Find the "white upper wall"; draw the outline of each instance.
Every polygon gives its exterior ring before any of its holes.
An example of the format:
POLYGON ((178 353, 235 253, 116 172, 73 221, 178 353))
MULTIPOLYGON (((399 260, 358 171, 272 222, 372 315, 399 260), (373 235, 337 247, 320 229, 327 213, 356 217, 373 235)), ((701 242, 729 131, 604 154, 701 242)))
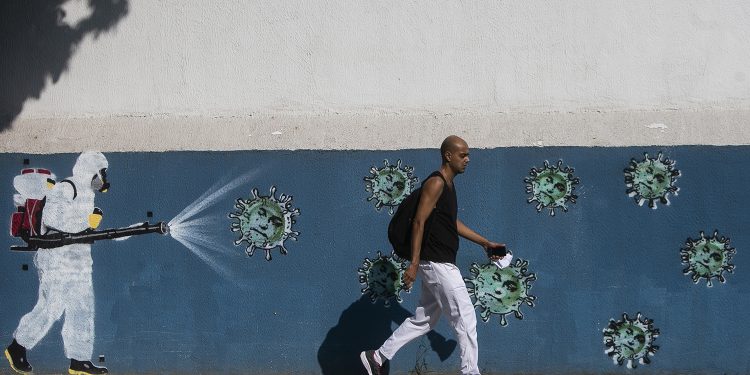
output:
MULTIPOLYGON (((55 85, 49 85, 39 100, 28 100, 21 117, 52 117, 144 114, 229 115, 282 111, 438 110, 546 112, 551 111, 734 108, 750 108, 750 4, 746 1, 612 1, 590 0, 566 1, 369 1, 333 0, 279 1, 130 0, 129 12, 114 28, 95 39, 88 36, 73 55, 69 68, 55 85)), ((77 10, 73 0, 67 18, 74 23, 77 10)))
MULTIPOLYGON (((282 1, 130 0, 128 13, 112 30, 85 38, 73 54, 67 70, 55 84, 49 82, 39 99, 28 99, 0 150, 26 150, 17 142, 35 131, 28 126, 48 126, 51 134, 59 120, 82 119, 81 128, 127 122, 129 127, 142 126, 141 117, 178 130, 183 118, 190 118, 197 133, 216 133, 216 128, 201 130, 200 123, 223 125, 222 118, 246 119, 255 134, 268 134, 291 125, 305 138, 306 116, 332 116, 332 121, 319 120, 326 135, 375 121, 393 134, 392 147, 410 147, 397 142, 404 137, 398 129, 411 123, 411 116, 425 115, 416 122, 428 129, 447 122, 429 122, 430 116, 457 113, 464 115, 433 136, 439 140, 447 133, 461 133, 477 115, 490 129, 478 130, 490 134, 496 123, 520 117, 536 137, 488 140, 486 147, 534 144, 579 144, 575 140, 543 139, 553 123, 563 123, 570 128, 554 130, 581 139, 592 119, 576 117, 559 119, 569 113, 648 112, 656 115, 607 116, 612 123, 596 129, 606 136, 608 127, 633 127, 618 139, 579 142, 592 145, 649 144, 654 138, 635 139, 639 133, 679 128, 680 124, 665 124, 658 114, 672 111, 709 112, 715 117, 680 115, 683 133, 691 132, 690 127, 714 126, 712 118, 721 119, 725 139, 697 139, 682 133, 683 140, 667 137, 659 143, 750 143, 750 134, 744 130, 750 103, 750 3, 744 0, 698 1, 673 0, 651 1, 576 0, 570 1, 403 1, 302 0, 282 1), (498 112, 509 116, 494 120, 498 112)), ((177 144, 164 149, 262 148, 270 142, 223 146, 204 136, 202 145, 177 144)), ((87 13, 87 1, 69 0, 63 21, 73 24, 87 13)), ((333 148, 366 148, 370 146, 348 141, 333 148)), ((293 148, 330 147, 300 140, 293 148)), ((231 121, 234 131, 244 132, 243 121, 231 121)), ((277 140, 279 149, 289 144, 288 140, 277 140)), ((134 149, 127 145, 114 145, 112 149, 134 149)), ((433 132, 420 129, 414 136, 433 132)))

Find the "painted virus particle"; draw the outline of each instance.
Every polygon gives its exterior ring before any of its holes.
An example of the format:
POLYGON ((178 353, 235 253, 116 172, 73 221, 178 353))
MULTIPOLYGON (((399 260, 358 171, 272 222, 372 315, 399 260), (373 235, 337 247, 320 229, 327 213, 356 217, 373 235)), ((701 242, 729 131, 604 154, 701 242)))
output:
POLYGON ((265 260, 271 260, 271 250, 278 247, 281 254, 286 255, 287 251, 284 242, 288 239, 296 240, 300 233, 291 229, 296 222, 294 217, 299 215, 299 209, 292 209, 292 196, 282 195, 277 199, 276 194, 276 186, 271 186, 269 196, 260 196, 256 187, 252 191, 252 196, 248 199, 238 198, 234 207, 239 210, 228 214, 229 218, 236 220, 231 224, 231 231, 239 232, 240 236, 234 243, 238 246, 243 242, 247 243, 246 252, 248 256, 252 256, 257 248, 265 251, 265 260))
POLYGON ((413 175, 413 167, 405 166, 401 167, 401 160, 399 159, 396 165, 390 165, 388 160, 384 160, 384 165, 381 169, 373 166, 370 170, 371 175, 364 178, 366 185, 366 191, 372 195, 366 199, 369 201, 375 200, 375 208, 379 211, 384 206, 388 207, 388 212, 392 215, 395 209, 411 192, 415 187, 418 181, 413 175))
POLYGON ((483 321, 487 322, 492 314, 499 314, 501 327, 508 325, 505 315, 513 313, 517 319, 524 319, 520 309, 522 305, 534 306, 536 297, 528 294, 532 281, 537 280, 534 273, 527 273, 528 261, 517 259, 510 265, 502 269, 491 263, 483 265, 473 263, 470 270, 472 277, 464 278, 469 293, 475 306, 480 308, 480 315, 483 321))
POLYGON ((656 339, 659 335, 659 330, 653 327, 653 321, 642 316, 639 311, 634 319, 629 319, 628 315, 624 313, 621 320, 616 321, 611 318, 607 327, 603 330, 605 349, 605 353, 612 358, 615 364, 621 365, 627 361, 627 368, 633 368, 637 367, 635 361, 641 364, 649 364, 650 360, 649 356, 653 356, 660 347, 653 344, 656 339))
POLYGON ((408 291, 402 281, 402 277, 407 267, 406 262, 393 255, 387 256, 378 251, 376 257, 372 260, 365 258, 362 265, 358 270, 360 284, 364 287, 361 290, 363 294, 367 294, 374 304, 379 299, 383 300, 386 307, 390 305, 390 301, 394 299, 398 302, 403 302, 399 292, 404 290, 408 291))
POLYGON ((682 271, 686 275, 691 275, 693 282, 698 283, 701 278, 706 279, 708 288, 712 286, 712 279, 717 278, 722 284, 726 281, 723 275, 724 272, 733 273, 735 266, 730 263, 732 257, 737 251, 729 245, 730 239, 722 236, 720 238, 716 230, 711 237, 706 237, 704 232, 700 231, 700 238, 695 240, 688 238, 685 243, 685 247, 680 250, 682 262, 687 267, 682 271))
POLYGON ((542 169, 532 168, 529 174, 524 180, 526 184, 526 192, 532 194, 527 200, 528 203, 537 202, 536 208, 539 213, 545 208, 549 209, 549 214, 554 217, 556 208, 562 209, 565 213, 568 210, 567 203, 576 203, 577 195, 573 194, 575 187, 581 180, 573 175, 574 169, 567 166, 562 167, 562 160, 559 160, 556 165, 550 165, 548 161, 544 161, 544 165, 542 169))
POLYGON ((676 180, 680 175, 680 171, 674 168, 675 162, 668 158, 664 159, 662 153, 658 153, 657 158, 652 158, 646 153, 644 153, 644 160, 638 161, 632 158, 628 167, 624 169, 626 187, 626 191, 629 196, 634 198, 638 205, 643 205, 647 200, 649 208, 656 209, 657 207, 656 202, 669 206, 669 194, 677 195, 679 188, 674 185, 676 180))

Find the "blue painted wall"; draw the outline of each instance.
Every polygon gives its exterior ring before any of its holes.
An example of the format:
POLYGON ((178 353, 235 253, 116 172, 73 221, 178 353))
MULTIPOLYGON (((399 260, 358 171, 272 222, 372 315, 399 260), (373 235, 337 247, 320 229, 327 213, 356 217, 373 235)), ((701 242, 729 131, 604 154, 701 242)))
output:
MULTIPOLYGON (((104 241, 93 244, 96 305, 96 355, 104 355, 110 371, 122 373, 186 372, 231 373, 358 374, 358 351, 377 347, 416 305, 417 293, 403 294, 404 302, 387 308, 362 295, 357 271, 365 259, 390 249, 385 234, 389 216, 386 210, 376 211, 362 180, 385 159, 411 166, 420 180, 439 165, 437 150, 400 151, 321 151, 108 153, 111 192, 99 196, 96 204, 104 210, 103 228, 127 226, 147 219, 146 212, 153 211, 152 221, 168 221, 214 185, 251 171, 254 177, 197 215, 208 219, 206 239, 216 246, 206 254, 227 272, 220 274, 170 236, 146 235, 119 242, 104 241), (253 187, 267 196, 271 186, 293 197, 292 206, 301 210, 293 229, 300 232, 298 241, 287 241, 288 256, 274 250, 272 261, 265 261, 262 250, 249 258, 230 229, 236 198, 248 198, 253 187)), ((523 321, 508 316, 509 325, 501 327, 497 316, 479 324, 480 364, 485 373, 535 372, 540 373, 750 373, 750 324, 748 318, 750 275, 747 271, 748 225, 749 148, 745 147, 689 147, 577 148, 513 148, 473 150, 467 173, 456 179, 461 219, 486 237, 507 243, 517 258, 526 259, 537 278, 528 292, 537 297, 536 307, 522 306, 523 321), (659 150, 677 162, 679 195, 671 197, 671 205, 652 210, 627 197, 623 170, 632 158, 642 159, 644 151, 655 156, 659 150), (605 353, 602 331, 610 320, 642 312, 660 331, 653 363, 631 370, 615 365, 605 353), (679 252, 686 240, 718 229, 738 251, 733 260, 735 272, 711 288, 684 275, 679 252), (528 204, 524 181, 532 167, 559 160, 576 169, 578 202, 552 217, 528 204)), ((19 319, 35 304, 38 281, 31 254, 0 250, 0 342, 9 343, 19 319)), ((455 351, 443 362, 435 350, 450 353, 451 330, 443 321, 432 337, 408 345, 391 363, 391 373, 406 373, 422 360, 428 370, 455 372, 459 360, 455 351)), ((35 155, 1 154, 0 191, 8 223, 12 210, 13 178, 30 158, 30 166, 51 168, 60 179, 70 174, 77 154, 35 155)), ((66 368, 58 322, 28 357, 38 373, 58 372, 66 368)), ((485 260, 478 246, 463 241, 457 264, 468 278, 471 264, 485 260)), ((0 237, 0 247, 5 249, 20 242, 6 234, 0 237)))

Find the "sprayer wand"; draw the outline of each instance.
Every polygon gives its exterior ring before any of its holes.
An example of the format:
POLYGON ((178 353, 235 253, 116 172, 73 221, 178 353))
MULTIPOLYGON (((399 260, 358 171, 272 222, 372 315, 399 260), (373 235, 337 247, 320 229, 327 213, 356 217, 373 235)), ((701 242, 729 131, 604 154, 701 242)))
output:
POLYGON ((167 223, 163 222, 152 224, 145 222, 139 225, 123 228, 106 229, 101 231, 89 230, 78 233, 68 233, 58 232, 42 235, 21 237, 27 243, 27 247, 17 246, 11 246, 11 250, 18 251, 35 251, 39 249, 47 249, 60 247, 72 244, 83 243, 93 243, 94 241, 106 239, 113 239, 151 233, 158 233, 164 235, 169 234, 169 227, 167 223))

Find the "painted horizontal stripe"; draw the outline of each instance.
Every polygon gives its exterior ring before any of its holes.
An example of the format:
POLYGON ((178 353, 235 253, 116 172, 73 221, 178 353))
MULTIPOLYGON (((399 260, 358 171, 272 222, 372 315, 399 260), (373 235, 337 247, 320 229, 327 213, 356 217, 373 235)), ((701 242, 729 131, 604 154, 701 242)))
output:
POLYGON ((623 112, 473 113, 452 111, 412 113, 385 112, 331 113, 284 113, 223 117, 133 116, 78 118, 20 118, 0 135, 0 153, 16 152, 37 154, 75 152, 92 149, 106 152, 125 151, 222 150, 293 150, 302 149, 325 150, 388 150, 434 148, 448 135, 457 134, 466 139, 472 148, 484 148, 538 146, 580 146, 603 147, 663 145, 750 145, 750 131, 747 123, 750 118, 750 109, 706 109, 693 110, 627 111, 623 112))

